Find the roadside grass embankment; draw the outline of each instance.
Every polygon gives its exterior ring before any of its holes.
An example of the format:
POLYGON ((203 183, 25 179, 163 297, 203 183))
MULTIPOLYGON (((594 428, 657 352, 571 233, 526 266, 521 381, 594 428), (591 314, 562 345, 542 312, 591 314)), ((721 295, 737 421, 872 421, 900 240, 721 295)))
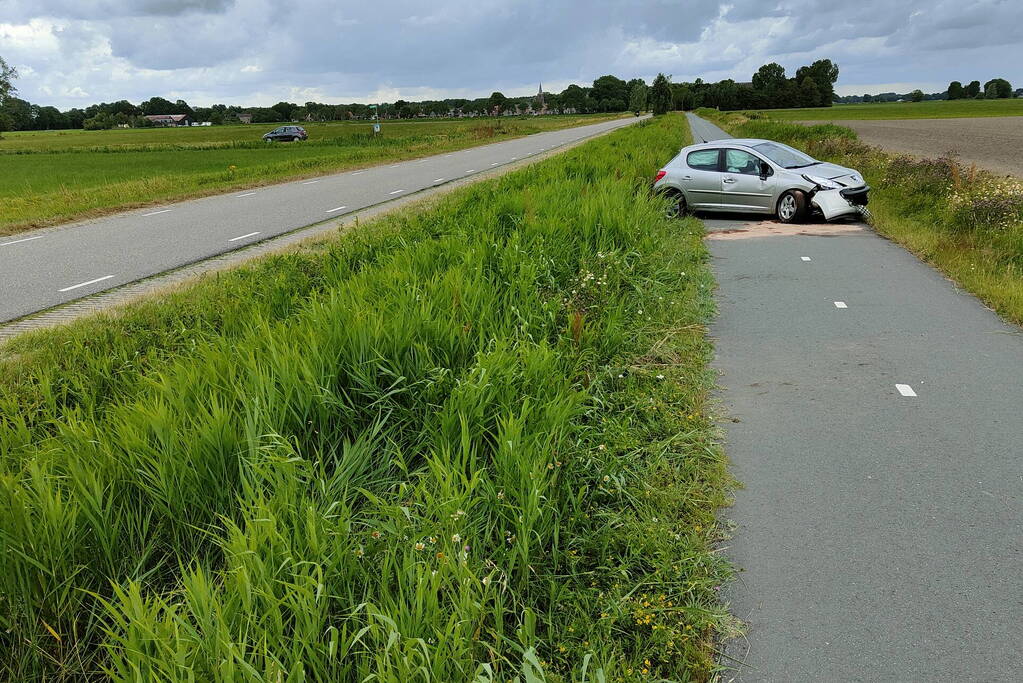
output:
POLYGON ((311 139, 297 143, 264 143, 260 136, 274 125, 138 129, 98 131, 39 131, 5 134, 0 141, 0 236, 162 201, 186 199, 378 164, 449 152, 518 137, 614 119, 619 115, 582 115, 483 120, 479 119, 429 122, 384 122, 381 135, 373 136, 369 122, 305 124, 311 139))
POLYGON ((1023 325, 1023 180, 996 176, 951 158, 925 159, 890 154, 859 141, 853 130, 830 124, 810 126, 775 121, 766 117, 752 119, 743 114, 703 110, 697 112, 737 136, 775 139, 808 151, 813 157, 860 169, 872 188, 870 202, 871 224, 879 233, 909 248, 913 253, 932 264, 1007 319, 1023 325))
POLYGON ((835 120, 916 119, 988 117, 1023 116, 1023 98, 988 100, 938 100, 915 102, 870 103, 842 104, 826 107, 761 110, 757 112, 776 120, 807 121, 835 120))
POLYGON ((713 311, 712 280, 698 222, 668 219, 648 190, 651 174, 688 140, 684 118, 673 114, 611 134, 539 164, 457 191, 419 212, 408 211, 129 307, 122 312, 16 338, 0 349, 0 669, 11 679, 69 679, 249 681, 353 680, 530 681, 708 680, 715 668, 713 643, 732 623, 716 596, 731 569, 714 551, 715 515, 731 484, 705 407, 714 379, 704 324, 713 311))

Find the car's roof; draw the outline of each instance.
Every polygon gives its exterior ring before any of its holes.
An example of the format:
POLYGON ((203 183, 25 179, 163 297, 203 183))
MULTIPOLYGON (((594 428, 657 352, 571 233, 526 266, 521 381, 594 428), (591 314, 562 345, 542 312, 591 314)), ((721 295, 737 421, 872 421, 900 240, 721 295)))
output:
POLYGON ((774 142, 766 139, 742 138, 727 138, 725 139, 716 140, 701 143, 697 143, 686 148, 687 149, 693 149, 711 147, 732 146, 749 147, 753 147, 759 144, 774 142))

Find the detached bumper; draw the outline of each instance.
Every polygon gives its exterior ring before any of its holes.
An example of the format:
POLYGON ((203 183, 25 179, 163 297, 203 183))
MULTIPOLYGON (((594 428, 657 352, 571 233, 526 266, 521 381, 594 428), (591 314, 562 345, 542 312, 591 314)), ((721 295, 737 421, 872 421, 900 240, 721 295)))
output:
POLYGON ((867 205, 869 188, 865 186, 860 188, 849 188, 830 190, 820 190, 813 194, 810 202, 822 212, 826 220, 830 220, 847 215, 852 215, 860 213, 860 207, 867 205))

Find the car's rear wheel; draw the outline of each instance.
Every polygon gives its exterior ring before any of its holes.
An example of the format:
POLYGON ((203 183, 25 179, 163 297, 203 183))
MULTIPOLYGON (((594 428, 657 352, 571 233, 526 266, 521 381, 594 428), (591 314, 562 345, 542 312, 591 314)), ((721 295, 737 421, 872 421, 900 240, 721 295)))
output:
POLYGON ((797 223, 803 221, 807 213, 806 198, 802 192, 794 190, 784 192, 779 199, 776 212, 779 220, 784 223, 797 223))
POLYGON ((684 216, 688 213, 688 208, 685 196, 681 191, 672 189, 665 192, 664 196, 668 202, 665 212, 668 218, 678 218, 684 216))

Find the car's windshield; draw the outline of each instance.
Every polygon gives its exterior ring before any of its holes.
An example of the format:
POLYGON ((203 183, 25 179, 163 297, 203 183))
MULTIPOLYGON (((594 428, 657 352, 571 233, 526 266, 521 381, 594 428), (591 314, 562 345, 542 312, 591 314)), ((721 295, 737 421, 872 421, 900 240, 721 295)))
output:
POLYGON ((754 145, 752 149, 755 149, 776 164, 784 168, 789 169, 804 167, 820 163, 807 155, 795 149, 783 144, 772 142, 765 142, 754 145))

